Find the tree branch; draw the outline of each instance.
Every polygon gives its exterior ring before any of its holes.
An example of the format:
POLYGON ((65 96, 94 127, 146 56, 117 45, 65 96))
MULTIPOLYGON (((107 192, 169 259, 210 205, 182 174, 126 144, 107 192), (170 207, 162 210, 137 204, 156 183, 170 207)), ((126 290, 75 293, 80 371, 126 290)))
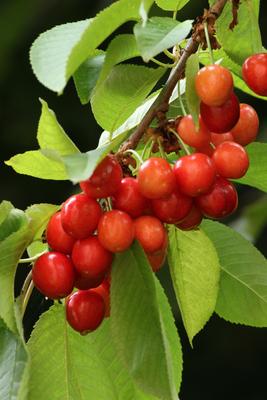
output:
MULTIPOLYGON (((177 83, 183 76, 187 60, 190 56, 197 51, 201 39, 198 35, 194 33, 183 50, 182 54, 176 66, 173 68, 167 81, 159 95, 146 113, 134 132, 130 136, 121 146, 118 153, 120 154, 124 153, 128 149, 135 149, 137 146, 145 131, 149 126, 152 121, 156 116, 160 112, 167 112, 169 105, 169 100, 175 87, 177 83)), ((213 6, 209 9, 208 13, 213 16, 214 20, 218 18, 228 0, 217 0, 213 6)))

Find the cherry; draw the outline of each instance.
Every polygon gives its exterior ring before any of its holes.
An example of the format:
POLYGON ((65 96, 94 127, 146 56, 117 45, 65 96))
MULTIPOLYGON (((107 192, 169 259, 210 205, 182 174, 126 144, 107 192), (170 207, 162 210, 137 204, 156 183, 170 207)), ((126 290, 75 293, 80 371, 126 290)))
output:
POLYGON ((220 106, 228 100, 230 96, 233 89, 233 79, 231 74, 229 70, 220 65, 214 64, 203 67, 200 69, 196 77, 195 81, 195 85, 196 91, 200 99, 206 104, 210 106, 220 106))
POLYGON ((140 192, 138 183, 136 179, 131 177, 125 177, 121 182, 118 190, 113 198, 113 205, 115 209, 118 209, 127 213, 134 218, 138 217, 143 214, 148 207, 148 201, 140 192))
POLYGON ((249 166, 249 159, 246 150, 240 145, 234 142, 224 142, 219 145, 214 152, 212 158, 215 164, 218 174, 222 176, 222 177, 236 179, 240 178, 245 175, 249 166))
POLYGON ((176 189, 172 194, 170 194, 167 198, 152 200, 152 208, 155 215, 158 218, 163 222, 172 224, 182 220, 185 216, 189 213, 192 206, 192 198, 180 192, 176 189))
POLYGON ((95 230, 97 226, 102 213, 100 206, 95 199, 91 198, 84 193, 81 193, 76 195, 71 196, 63 205, 62 209, 61 214, 62 225, 64 229, 68 234, 77 239, 83 239, 87 237, 92 234, 95 230))
POLYGON ((105 306, 104 301, 101 295, 90 290, 86 291, 78 291, 74 293, 67 299, 66 306, 66 318, 71 327, 75 330, 83 334, 93 331, 100 325, 103 320, 105 312, 105 306))
POLYGON ((108 284, 107 284, 105 280, 102 284, 95 288, 90 291, 96 293, 97 293, 103 298, 105 305, 105 317, 109 317, 110 315, 110 288, 108 284))
POLYGON ((59 252, 47 252, 39 257, 34 264, 32 271, 32 276, 33 282, 37 289, 44 295, 52 299, 58 299, 63 298, 67 296, 72 292, 74 284, 74 268, 70 259, 65 255, 59 252))
POLYGON ((196 206, 194 203, 193 205, 190 212, 189 213, 182 221, 175 225, 180 229, 183 230, 191 230, 197 228, 200 224, 203 218, 203 214, 201 212, 196 206))
POLYGON ((142 164, 139 170, 137 178, 138 183, 140 191, 145 198, 152 199, 156 199, 161 198, 167 196, 173 192, 175 188, 175 178, 171 167, 168 162, 164 159, 159 157, 151 157, 142 164))
POLYGON ((206 155, 202 153, 195 153, 195 154, 184 156, 179 159, 176 163, 174 167, 174 173, 176 177, 177 182, 179 191, 189 196, 194 197, 199 195, 208 191, 212 185, 215 179, 216 173, 215 165, 211 158, 206 155))
POLYGON ((72 250, 75 240, 74 238, 66 233, 62 226, 61 219, 61 213, 57 211, 50 219, 46 229, 46 239, 48 243, 49 246, 55 251, 62 252, 60 253, 70 254, 72 250))
POLYGON ((113 210, 107 212, 103 214, 99 222, 98 227, 98 235, 100 243, 108 250, 112 252, 121 252, 129 248, 133 241, 134 237, 134 224, 132 218, 126 213, 122 211, 118 210, 113 210))
POLYGON ((85 193, 91 197, 96 198, 103 198, 111 196, 115 194, 120 184, 120 182, 123 176, 121 167, 114 155, 108 154, 104 159, 97 167, 91 177, 84 181, 80 183, 80 187, 85 193))
POLYGON ((181 120, 177 127, 177 132, 184 142, 190 146, 198 148, 204 146, 210 142, 210 133, 207 128, 203 122, 201 116, 199 119, 199 129, 197 130, 194 123, 193 119, 191 115, 185 115, 181 120))
POLYGON ((98 287, 104 280, 106 276, 106 273, 99 275, 95 278, 88 277, 87 275, 81 273, 76 270, 75 271, 75 276, 74 285, 77 289, 84 290, 85 290, 98 287))
POLYGON ((164 264, 166 257, 167 253, 168 241, 168 236, 166 230, 165 232, 165 238, 162 246, 158 251, 151 253, 146 253, 148 260, 153 271, 153 272, 157 272, 164 264))
POLYGON ((97 236, 91 236, 85 239, 76 241, 73 248, 72 255, 72 261, 76 270, 83 276, 88 280, 92 280, 92 285, 96 282, 107 273, 112 263, 113 258, 113 254, 105 248, 101 244, 97 236))
POLYGON ((233 184, 226 179, 218 176, 213 186, 209 192, 198 197, 195 200, 197 205, 205 216, 216 219, 225 217, 229 215, 234 212, 237 207, 238 203, 238 196, 235 188, 233 184))
POLYGON ((236 124, 239 118, 240 112, 240 108, 238 98, 233 92, 230 97, 223 105, 219 106, 209 106, 202 102, 201 101, 200 107, 200 111, 203 121, 207 127, 211 132, 220 133, 224 133, 230 131, 236 124))
POLYGON ((148 253, 154 252, 160 249, 164 243, 165 235, 165 229, 162 223, 158 218, 151 216, 141 216, 134 221, 135 237, 143 248, 145 252, 150 252, 148 253))
POLYGON ((211 143, 212 142, 208 143, 203 146, 196 148, 196 153, 202 153, 208 155, 210 157, 211 157, 214 151, 214 149, 211 143))
POLYGON ((215 133, 211 133, 211 140, 212 144, 216 147, 222 143, 226 141, 234 141, 234 140, 233 136, 231 132, 228 132, 224 133, 220 133, 222 134, 215 133))
POLYGON ((246 83, 249 87, 251 89, 257 94, 263 96, 267 96, 267 53, 259 53, 251 56, 247 58, 243 64, 242 68, 242 72, 243 78, 246 83))
POLYGON ((231 130, 234 141, 244 146, 252 142, 256 139, 258 133, 259 127, 259 119, 257 113, 254 108, 247 104, 240 104, 240 115, 239 119, 237 123, 231 130))

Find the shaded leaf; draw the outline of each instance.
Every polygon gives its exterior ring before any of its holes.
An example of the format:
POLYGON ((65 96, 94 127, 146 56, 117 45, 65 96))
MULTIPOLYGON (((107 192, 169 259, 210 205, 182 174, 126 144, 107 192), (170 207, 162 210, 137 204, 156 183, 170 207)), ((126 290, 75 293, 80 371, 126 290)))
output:
POLYGON ((185 95, 188 109, 193 118, 195 124, 198 129, 199 126, 199 121, 200 103, 200 99, 196 93, 195 84, 195 79, 197 74, 199 70, 199 63, 198 54, 192 54, 188 59, 186 65, 185 75, 186 79, 186 90, 185 95))

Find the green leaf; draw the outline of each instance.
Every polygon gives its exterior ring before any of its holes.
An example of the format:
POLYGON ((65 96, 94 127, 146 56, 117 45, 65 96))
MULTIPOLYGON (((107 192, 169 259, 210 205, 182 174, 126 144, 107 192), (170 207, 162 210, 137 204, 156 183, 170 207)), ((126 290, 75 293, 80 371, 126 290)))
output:
POLYGON ((171 275, 177 299, 180 309, 183 321, 190 342, 192 345, 192 339, 204 326, 212 314, 215 308, 218 291, 218 287, 220 272, 219 263, 215 248, 212 243, 202 230, 182 231, 170 225, 169 234, 169 244, 168 257, 171 275))
POLYGON ((221 270, 221 275, 220 288, 216 308, 216 312, 225 319, 231 322, 244 324, 252 326, 263 327, 267 327, 267 261, 259 251, 248 241, 239 234, 228 227, 216 222, 206 220, 202 224, 203 229, 213 242, 216 248, 220 260, 221 270))
POLYGON ((229 26, 233 18, 232 11, 232 5, 229 3, 226 4, 221 15, 216 22, 216 30, 218 39, 224 50, 231 58, 234 61, 241 65, 248 56, 262 51, 262 47, 261 36, 259 28, 258 19, 259 0, 245 0, 240 3, 238 13, 238 23, 232 31, 229 26))
POLYGON ((142 23, 136 24, 134 28, 134 32, 136 39, 138 48, 145 62, 147 62, 153 57, 159 54, 164 50, 172 47, 187 37, 192 27, 192 20, 188 20, 181 23, 171 18, 165 17, 151 17, 144 26, 142 23))
POLYGON ((55 305, 49 311, 42 315, 36 326, 28 343, 31 360, 31 371, 30 390, 28 400, 67 399, 83 400, 87 399, 108 400, 157 400, 153 397, 146 397, 135 388, 131 378, 121 363, 115 351, 114 344, 112 343, 109 320, 105 320, 97 330, 85 336, 80 335, 69 327, 66 321, 63 305, 55 305))
POLYGON ((155 279, 152 271, 140 246, 135 242, 131 248, 125 252, 117 255, 112 271, 111 302, 111 326, 113 339, 120 356, 135 382, 146 392, 165 400, 176 400, 181 380, 181 349, 172 315, 167 300, 155 279), (176 362, 173 361, 176 356, 176 362))
POLYGON ((165 69, 161 68, 153 69, 142 66, 130 65, 119 65, 114 67, 108 76, 95 93, 91 101, 92 106, 92 110, 97 121, 101 127, 113 133, 136 109, 145 99, 161 77, 165 73, 165 69))
POLYGON ((182 9, 190 0, 156 0, 156 4, 161 8, 164 10, 170 11, 174 11, 182 9))
POLYGON ((13 206, 9 201, 3 200, 0 204, 0 225, 6 218, 9 213, 13 207, 13 206))
POLYGON ((24 345, 20 338, 12 332, 0 321, 0 396, 1 400, 26 400, 25 394, 22 394, 22 386, 27 384, 25 375, 27 371, 28 355, 24 345))
POLYGON ((102 11, 93 19, 66 24, 55 27, 39 36, 33 44, 30 53, 30 57, 33 70, 39 81, 51 90, 61 93, 66 85, 68 80, 78 68, 110 34, 116 30, 122 24, 130 20, 139 20, 139 14, 141 1, 143 1, 144 9, 148 11, 154 0, 121 0, 114 3, 110 6, 102 11))
POLYGON ((200 100, 196 92, 195 85, 195 78, 199 70, 199 61, 198 54, 192 54, 187 60, 185 73, 186 79, 186 90, 185 94, 186 98, 187 106, 191 115, 192 115, 195 125, 198 129, 199 125, 200 100))
POLYGON ((87 104, 90 100, 92 95, 93 89, 94 89, 98 79, 105 60, 105 53, 102 51, 96 51, 94 55, 90 56, 76 71, 73 76, 76 89, 81 102, 83 105, 87 104))
POLYGON ((42 234, 45 229, 50 217, 58 211, 59 207, 58 205, 49 204, 45 203, 40 203, 42 204, 35 204, 27 208, 26 213, 26 214, 29 219, 29 228, 33 233, 33 238, 39 238, 43 235, 42 234))
POLYGON ((248 170, 245 176, 235 181, 240 182, 238 183, 249 185, 259 189, 267 193, 267 143, 262 143, 256 142, 249 144, 246 148, 250 161, 250 165, 248 170))

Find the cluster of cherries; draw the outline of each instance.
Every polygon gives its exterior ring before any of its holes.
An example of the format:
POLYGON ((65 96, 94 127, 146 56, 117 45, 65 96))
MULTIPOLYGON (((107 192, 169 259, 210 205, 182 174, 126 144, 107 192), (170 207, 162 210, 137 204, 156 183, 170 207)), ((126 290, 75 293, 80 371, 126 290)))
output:
MULTIPOLYGON (((236 189, 229 179, 242 177, 248 169, 249 160, 244 146, 253 141, 257 135, 259 122, 257 114, 251 106, 239 103, 233 91, 233 82, 231 74, 227 69, 219 65, 211 65, 200 69, 195 82, 197 93, 201 100, 199 128, 195 126, 191 114, 177 120, 177 133, 184 143, 193 148, 194 153, 180 157, 173 167, 166 159, 159 157, 149 157, 140 167, 136 177, 129 176, 123 177, 122 169, 116 157, 110 154, 99 164, 90 178, 80 183, 82 192, 67 199, 59 212, 51 217, 46 230, 46 237, 50 250, 38 258, 33 267, 32 275, 35 286, 46 296, 52 299, 60 299, 66 297, 66 319, 77 332, 84 333, 95 330, 110 313, 110 274, 114 253, 126 251, 136 238, 143 248, 153 271, 158 271, 163 264, 166 256, 168 241, 167 234, 164 224, 175 224, 179 229, 188 230, 196 228, 200 223, 203 216, 216 219, 228 216, 236 209, 238 202, 236 189), (78 289, 72 294, 74 288, 78 289)), ((244 75, 249 84, 251 78, 250 63, 248 59, 243 66, 244 75)), ((260 84, 266 84, 266 78, 263 82, 258 82, 257 91, 260 84)), ((267 88, 259 94, 267 94, 267 88)))

